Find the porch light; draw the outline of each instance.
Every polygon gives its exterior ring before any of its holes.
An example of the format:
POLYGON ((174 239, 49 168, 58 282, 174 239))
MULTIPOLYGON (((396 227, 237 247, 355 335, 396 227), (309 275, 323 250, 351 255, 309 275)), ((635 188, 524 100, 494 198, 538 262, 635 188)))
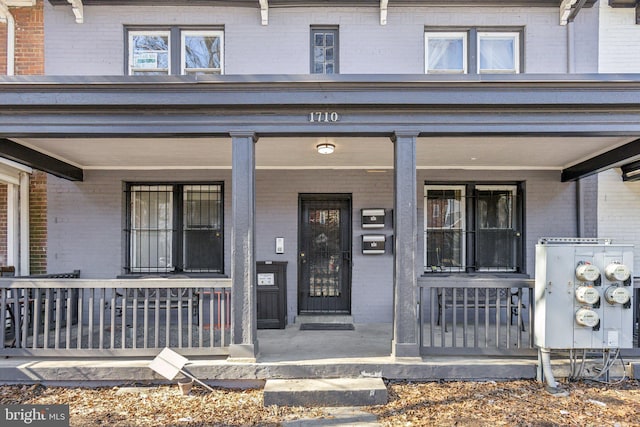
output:
POLYGON ((319 154, 323 154, 323 155, 327 154, 331 154, 334 152, 335 146, 334 144, 326 143, 322 143, 324 144, 320 144, 316 147, 319 154))

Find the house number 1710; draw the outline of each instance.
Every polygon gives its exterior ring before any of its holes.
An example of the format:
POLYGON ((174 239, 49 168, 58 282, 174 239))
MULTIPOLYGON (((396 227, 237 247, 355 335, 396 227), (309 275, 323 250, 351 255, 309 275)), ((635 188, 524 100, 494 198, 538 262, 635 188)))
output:
POLYGON ((336 112, 322 112, 313 112, 309 113, 309 122, 314 123, 330 123, 339 121, 339 114, 336 112))

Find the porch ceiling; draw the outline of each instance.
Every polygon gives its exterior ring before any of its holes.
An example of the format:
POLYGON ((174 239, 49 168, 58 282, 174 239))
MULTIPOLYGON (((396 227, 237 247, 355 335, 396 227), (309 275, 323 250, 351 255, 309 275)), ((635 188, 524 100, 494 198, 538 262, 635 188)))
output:
MULTIPOLYGON (((419 137, 417 145, 417 167, 424 169, 462 168, 469 169, 534 169, 561 170, 635 140, 629 137, 617 137, 483 136, 479 137, 419 137)), ((227 137, 201 138, 11 138, 16 142, 30 148, 86 170, 145 169, 229 169, 231 165, 231 139, 227 137)), ((258 169, 391 169, 393 165, 393 145, 388 137, 261 137, 256 145, 256 161, 258 169), (330 142, 337 147, 332 155, 321 155, 316 152, 316 145, 323 142, 330 142)))

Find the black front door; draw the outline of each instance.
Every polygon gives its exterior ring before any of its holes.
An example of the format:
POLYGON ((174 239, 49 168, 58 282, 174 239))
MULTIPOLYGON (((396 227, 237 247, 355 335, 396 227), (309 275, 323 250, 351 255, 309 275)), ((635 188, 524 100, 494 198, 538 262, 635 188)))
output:
POLYGON ((351 196, 342 194, 305 194, 300 196, 299 261, 299 275, 298 286, 299 294, 298 307, 299 313, 338 313, 351 314, 351 196))

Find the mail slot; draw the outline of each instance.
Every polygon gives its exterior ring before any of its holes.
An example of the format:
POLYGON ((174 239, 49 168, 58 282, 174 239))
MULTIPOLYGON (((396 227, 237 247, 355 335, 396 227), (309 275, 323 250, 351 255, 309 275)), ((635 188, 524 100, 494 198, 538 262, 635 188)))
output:
POLYGON ((362 235, 362 254, 385 254, 386 235, 362 235))
POLYGON ((362 228, 384 228, 385 224, 385 209, 361 209, 362 221, 362 228))

